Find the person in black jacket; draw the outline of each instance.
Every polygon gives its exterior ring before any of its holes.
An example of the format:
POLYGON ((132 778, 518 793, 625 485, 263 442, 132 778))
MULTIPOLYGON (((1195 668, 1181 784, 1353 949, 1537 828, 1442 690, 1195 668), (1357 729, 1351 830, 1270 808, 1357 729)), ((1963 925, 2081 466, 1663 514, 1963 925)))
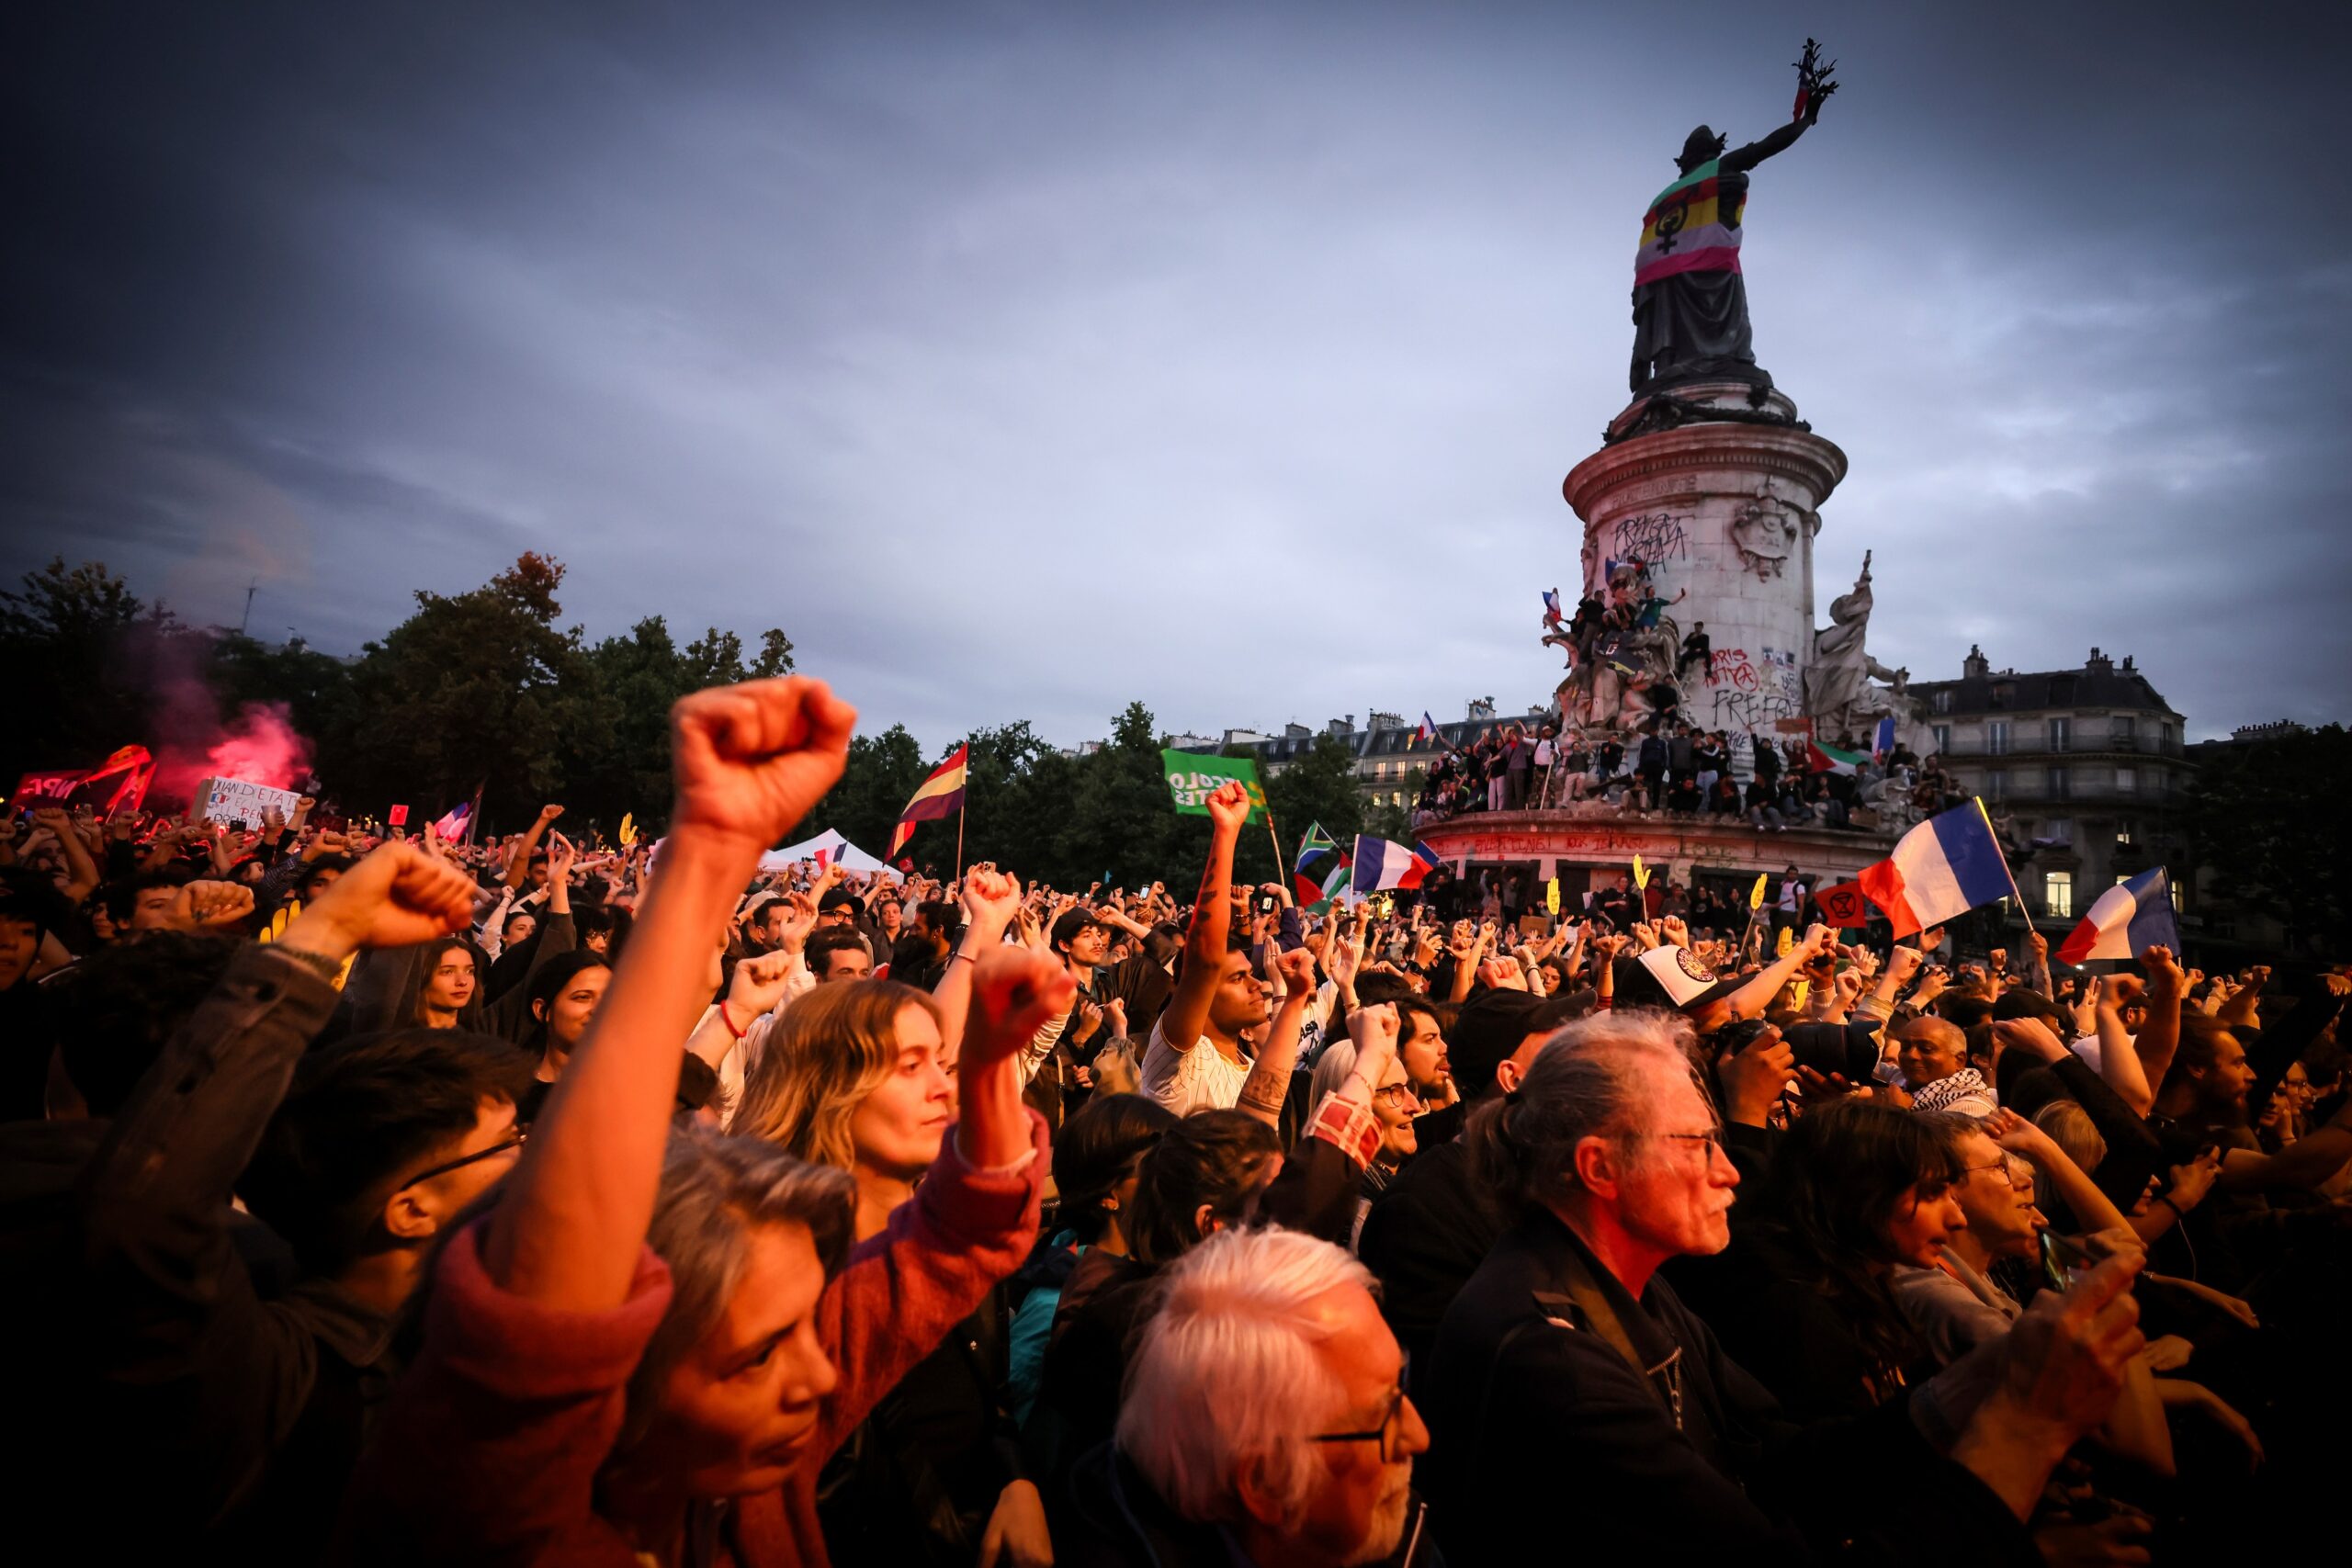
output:
POLYGON ((1412 1381, 1433 1436, 1419 1473, 1449 1561, 1510 1562, 1568 1550, 1587 1560, 1803 1562, 1835 1551, 1858 1560, 1982 1563, 2040 1561, 2022 1525, 2067 1446, 2108 1414, 2141 1338, 2128 1291, 2137 1258, 2103 1263, 2064 1296, 2047 1292, 2007 1339, 1861 1417, 1798 1427, 1656 1272, 1668 1258, 1722 1249, 1736 1173, 1691 1065, 1687 1027, 1664 1014, 1608 1012, 1570 1024, 1541 1050, 1520 1088, 1474 1112, 1467 1135, 1479 1173, 1519 1215, 1444 1316, 1428 1368, 1412 1381))

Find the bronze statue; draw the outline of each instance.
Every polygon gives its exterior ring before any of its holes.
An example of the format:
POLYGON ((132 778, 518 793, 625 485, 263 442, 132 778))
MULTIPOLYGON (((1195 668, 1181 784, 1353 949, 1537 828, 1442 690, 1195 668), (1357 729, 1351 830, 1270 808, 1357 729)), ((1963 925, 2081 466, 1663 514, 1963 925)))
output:
POLYGON ((1726 139, 1702 124, 1691 131, 1677 162, 1681 175, 1653 201, 1645 218, 1635 266, 1632 310, 1636 331, 1630 374, 1630 389, 1637 396, 1699 380, 1725 379, 1749 383, 1758 402, 1771 385, 1770 375, 1756 364, 1739 253, 1749 169, 1793 144, 1817 119, 1822 104, 1836 89, 1833 62, 1822 65, 1815 42, 1809 38, 1797 68, 1800 79, 1792 120, 1758 141, 1726 153, 1726 139))

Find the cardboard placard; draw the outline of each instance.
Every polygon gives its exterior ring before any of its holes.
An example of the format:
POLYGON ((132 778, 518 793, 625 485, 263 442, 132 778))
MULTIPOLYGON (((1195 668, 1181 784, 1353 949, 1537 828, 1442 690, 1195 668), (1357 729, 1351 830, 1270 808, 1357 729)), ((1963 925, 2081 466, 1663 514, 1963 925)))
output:
POLYGON ((268 808, 274 807, 289 820, 298 807, 300 797, 297 793, 237 779, 209 778, 198 781, 193 792, 191 816, 192 820, 226 822, 241 828, 260 828, 268 808))

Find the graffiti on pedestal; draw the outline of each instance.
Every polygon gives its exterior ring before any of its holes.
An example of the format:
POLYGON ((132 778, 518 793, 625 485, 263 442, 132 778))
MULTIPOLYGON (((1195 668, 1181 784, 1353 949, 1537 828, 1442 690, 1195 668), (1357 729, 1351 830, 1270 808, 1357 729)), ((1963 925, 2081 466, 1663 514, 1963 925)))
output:
POLYGON ((1689 559, 1689 516, 1663 513, 1637 513, 1616 521, 1613 559, 1644 561, 1653 567, 1663 561, 1689 559))
POLYGON ((1745 649, 1718 649, 1712 652, 1709 682, 1713 705, 1713 728, 1764 728, 1778 719, 1797 716, 1802 711, 1802 682, 1795 651, 1765 647, 1751 654, 1745 649))

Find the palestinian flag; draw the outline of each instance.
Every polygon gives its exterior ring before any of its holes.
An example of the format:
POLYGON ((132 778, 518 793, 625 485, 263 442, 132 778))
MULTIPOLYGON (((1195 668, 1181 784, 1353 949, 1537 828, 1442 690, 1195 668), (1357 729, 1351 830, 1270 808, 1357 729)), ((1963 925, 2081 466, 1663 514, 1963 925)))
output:
POLYGON ((1317 892, 1316 900, 1305 906, 1308 912, 1319 913, 1327 910, 1336 902, 1348 901, 1351 887, 1352 866, 1348 861, 1335 859, 1332 868, 1317 892))
POLYGON ((1871 760, 1867 752, 1847 751, 1820 744, 1816 739, 1808 742, 1808 765, 1810 773, 1826 773, 1851 776, 1860 765, 1871 760))
POLYGON ((956 814, 963 808, 968 746, 961 746, 929 775, 914 793, 898 823, 885 859, 895 857, 921 822, 942 819, 956 814))
POLYGON ((1325 884, 1333 868, 1340 863, 1336 843, 1317 822, 1311 825, 1303 840, 1294 869, 1294 890, 1299 905, 1310 905, 1327 896, 1325 884))

